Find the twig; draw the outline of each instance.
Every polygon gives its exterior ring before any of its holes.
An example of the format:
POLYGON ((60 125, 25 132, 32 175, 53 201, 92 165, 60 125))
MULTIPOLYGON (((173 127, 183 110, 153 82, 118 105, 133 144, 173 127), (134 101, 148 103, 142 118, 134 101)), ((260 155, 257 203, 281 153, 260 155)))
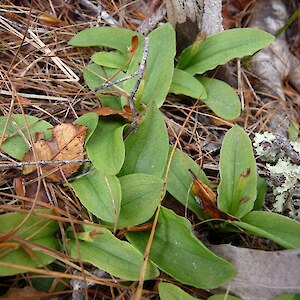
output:
POLYGON ((167 12, 165 7, 161 7, 163 8, 159 9, 152 15, 141 23, 137 29, 138 32, 142 34, 147 35, 150 31, 156 27, 159 22, 165 18, 166 12, 167 12))
POLYGON ((141 82, 143 76, 145 72, 147 57, 148 57, 149 45, 149 37, 145 37, 144 41, 144 45, 141 62, 139 67, 137 71, 121 79, 115 80, 117 81, 108 81, 102 84, 86 95, 82 100, 86 99, 87 97, 96 92, 104 88, 106 88, 112 86, 130 79, 134 77, 134 76, 138 76, 138 77, 132 92, 128 100, 133 119, 132 125, 135 130, 137 127, 137 114, 134 103, 134 99, 141 82))
POLYGON ((120 83, 130 79, 138 75, 139 74, 138 71, 135 72, 123 78, 119 79, 115 81, 108 81, 102 84, 98 87, 93 90, 92 92, 96 92, 100 90, 101 89, 109 87, 120 83))
POLYGON ((138 75, 138 71, 135 72, 123 78, 119 79, 115 81, 106 80, 106 81, 99 86, 95 88, 91 91, 86 94, 81 100, 82 101, 86 100, 88 97, 100 90, 106 88, 113 86, 117 84, 125 81, 134 77, 138 75))
POLYGON ((0 164, 0 169, 2 168, 15 167, 19 167, 31 165, 39 165, 58 164, 66 164, 79 163, 90 162, 90 160, 88 159, 79 159, 77 160, 44 160, 36 161, 24 162, 8 163, 4 163, 0 164))
MULTIPOLYGON (((138 78, 135 85, 133 90, 128 100, 129 105, 132 113, 133 119, 133 123, 136 122, 137 116, 136 110, 134 105, 134 101, 133 101, 137 91, 140 85, 143 75, 145 71, 147 58, 149 49, 149 37, 145 37, 144 42, 144 47, 143 51, 142 58, 138 71, 138 78)), ((135 128, 137 128, 137 125, 135 125, 135 128)))

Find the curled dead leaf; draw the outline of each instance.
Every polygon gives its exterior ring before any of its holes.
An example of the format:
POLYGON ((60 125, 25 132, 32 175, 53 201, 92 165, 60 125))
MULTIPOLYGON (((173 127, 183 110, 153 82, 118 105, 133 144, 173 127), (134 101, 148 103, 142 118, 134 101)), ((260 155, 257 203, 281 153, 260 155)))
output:
MULTIPOLYGON (((52 138, 49 140, 40 140, 35 143, 30 151, 23 157, 23 162, 38 161, 56 161, 79 160, 84 159, 84 142, 87 132, 87 127, 75 124, 60 124, 51 129, 52 131, 52 138)), ((55 182, 61 181, 64 177, 68 177, 77 171, 82 164, 80 161, 75 163, 62 164, 48 164, 41 167, 42 173, 48 179, 55 182), (63 178, 62 172, 64 176, 63 178)), ((26 175, 36 171, 36 165, 25 165, 23 168, 23 174, 26 175)))
POLYGON ((130 53, 133 54, 135 53, 138 47, 138 36, 136 35, 132 37, 132 42, 130 47, 129 50, 130 53))
POLYGON ((17 196, 24 197, 25 193, 24 183, 22 178, 20 177, 16 177, 16 179, 15 177, 13 181, 14 189, 15 191, 17 196))
POLYGON ((215 193, 203 182, 199 179, 197 177, 191 170, 189 170, 194 178, 192 189, 195 197, 195 199, 207 215, 208 215, 212 218, 217 219, 229 220, 234 221, 238 221, 239 219, 233 216, 228 214, 221 211, 217 208, 216 203, 217 202, 215 193))
MULTIPOLYGON (((132 113, 128 105, 125 105, 123 109, 121 110, 115 109, 108 107, 103 107, 93 110, 93 112, 98 114, 100 116, 107 116, 118 115, 130 121, 131 122, 133 122, 133 118, 132 113)), ((140 124, 142 120, 139 116, 137 119, 137 124, 140 124)), ((87 113, 88 112, 84 111, 80 113, 83 114, 87 113)))

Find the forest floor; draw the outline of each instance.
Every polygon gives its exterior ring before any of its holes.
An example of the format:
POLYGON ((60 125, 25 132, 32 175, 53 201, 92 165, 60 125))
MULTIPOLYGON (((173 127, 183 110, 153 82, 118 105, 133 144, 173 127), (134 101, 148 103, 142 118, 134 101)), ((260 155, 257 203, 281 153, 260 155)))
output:
MULTIPOLYGON (((0 5, 0 91, 1 116, 16 114, 33 116, 48 122, 54 126, 63 123, 72 123, 85 112, 96 111, 100 105, 96 94, 85 97, 90 91, 84 82, 82 73, 84 68, 91 62, 90 58, 96 49, 91 47, 79 48, 68 45, 68 41, 77 33, 89 27, 116 26, 137 30, 143 21, 160 12, 162 24, 168 21, 161 0, 121 1, 98 1, 94 0, 66 1, 59 0, 37 1, 20 0, 16 1, 3 0, 0 5)), ((253 140, 254 134, 273 130, 269 126, 269 120, 276 117, 276 109, 260 98, 268 98, 277 103, 285 103, 277 109, 284 112, 286 120, 292 120, 295 127, 300 123, 299 106, 300 94, 287 79, 283 79, 282 90, 285 100, 257 89, 255 85, 259 79, 247 66, 241 65, 241 60, 234 60, 227 64, 230 76, 219 68, 208 74, 226 81, 236 90, 242 101, 242 112, 239 118, 233 121, 225 121, 219 118, 203 103, 193 108, 194 99, 170 94, 161 109, 167 121, 169 137, 172 144, 176 138, 176 134, 184 127, 180 139, 179 147, 200 165, 215 187, 218 183, 220 150, 225 133, 235 124, 241 125, 253 140), (192 116, 185 122, 190 112, 192 116)), ((42 288, 35 282, 43 278, 42 274, 27 273, 0 278, 0 294, 8 293, 4 299, 82 299, 71 292, 75 285, 70 286, 67 278, 79 281, 86 276, 74 270, 70 264, 61 262, 59 266, 63 271, 46 269, 50 277, 58 278, 56 283, 48 289, 49 293, 37 291, 34 287, 42 288), (64 279, 64 272, 72 275, 64 279)), ((0 213, 30 209, 28 205, 24 207, 17 199, 24 193, 15 178, 22 177, 20 167, 2 168, 0 182, 0 213)), ((211 233, 208 227, 197 233, 198 237, 216 244, 227 243, 248 248, 264 250, 273 250, 282 249, 274 243, 261 239, 238 234, 220 235, 211 233)), ((224 28, 246 27, 257 1, 223 1, 224 28)), ((48 192, 57 199, 56 205, 62 210, 61 202, 69 205, 69 211, 64 216, 76 219, 76 215, 81 215, 82 205, 64 184, 50 183, 48 192)), ((88 299, 129 299, 127 291, 112 280, 91 290, 88 299)), ((290 37, 290 47, 295 56, 299 55, 299 17, 286 32, 290 37)), ((158 279, 144 285, 144 299, 158 299, 157 292, 158 279)), ((210 292, 181 285, 188 292, 201 299, 208 299, 210 292)), ((174 199, 167 205, 183 216, 184 210, 174 199)), ((297 1, 285 1, 288 11, 291 15, 297 7, 297 1)), ((17 162, 1 152, 1 164, 17 162)), ((194 226, 199 221, 192 213, 188 218, 194 226)), ((282 122, 285 133, 289 131, 289 122, 282 122)), ((26 193, 27 197, 35 198, 34 194, 26 193)), ((272 193, 267 193, 267 199, 272 199, 272 193)), ((267 201, 264 209, 271 209, 267 201)), ((131 285, 129 289, 133 293, 135 286, 131 285)), ((73 260, 65 256, 64 261, 73 260)))

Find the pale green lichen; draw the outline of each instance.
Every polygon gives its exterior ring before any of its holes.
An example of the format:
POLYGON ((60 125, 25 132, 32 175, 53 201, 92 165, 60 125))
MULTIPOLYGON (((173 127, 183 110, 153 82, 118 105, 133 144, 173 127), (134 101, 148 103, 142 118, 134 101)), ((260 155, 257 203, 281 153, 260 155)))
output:
POLYGON ((298 152, 299 154, 300 152, 300 142, 298 141, 293 141, 295 142, 290 142, 290 143, 294 150, 298 152))
POLYGON ((253 146, 255 147, 256 152, 260 159, 264 160, 265 161, 275 161, 278 154, 277 150, 271 147, 267 147, 275 140, 275 136, 271 133, 267 132, 265 132, 261 134, 257 133, 255 134, 253 146))
MULTIPOLYGON (((284 179, 280 185, 275 185, 271 180, 268 184, 272 187, 275 198, 275 202, 273 203, 274 211, 281 213, 288 208, 290 217, 300 220, 300 210, 299 206, 300 202, 300 196, 292 197, 296 195, 293 191, 300 190, 300 166, 292 162, 285 152, 283 151, 274 144, 276 137, 271 133, 265 132, 262 134, 256 134, 254 140, 253 144, 260 159, 269 163, 265 165, 270 174, 279 175, 284 178, 284 179)), ((290 144, 294 150, 300 153, 300 141, 290 142, 290 144)))

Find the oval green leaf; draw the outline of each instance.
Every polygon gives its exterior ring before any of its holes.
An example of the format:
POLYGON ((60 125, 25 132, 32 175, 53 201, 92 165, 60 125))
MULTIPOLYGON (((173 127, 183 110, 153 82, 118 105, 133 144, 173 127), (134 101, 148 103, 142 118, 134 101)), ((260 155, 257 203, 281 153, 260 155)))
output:
MULTIPOLYGON (((91 90, 93 90, 108 80, 112 80, 114 81, 122 78, 125 76, 124 72, 117 69, 108 68, 102 67, 97 64, 93 63, 84 68, 83 72, 83 76, 86 83, 91 90)), ((104 88, 95 93, 99 98, 103 106, 118 109, 122 109, 123 105, 127 103, 126 101, 122 102, 120 97, 112 96, 112 94, 121 94, 121 90, 122 84, 119 84, 108 88, 104 88)))
POLYGON ((206 99, 207 97, 206 91, 203 85, 194 77, 188 73, 184 71, 179 69, 175 69, 173 75, 172 81, 169 92, 177 95, 180 94, 188 96, 197 99, 206 99))
POLYGON ((236 224, 251 234, 269 239, 273 241, 286 248, 300 248, 300 222, 296 221, 284 216, 277 214, 269 212, 261 211, 253 211, 248 214, 242 218, 242 222, 237 222, 236 224))
POLYGON ((252 28, 245 28, 232 29, 224 31, 208 37, 200 44, 196 52, 194 54, 192 45, 185 49, 180 56, 177 68, 184 70, 192 75, 198 74, 202 74, 207 71, 215 68, 216 66, 224 64, 234 58, 241 58, 248 55, 251 55, 273 42, 274 36, 261 30, 252 28))
POLYGON ((207 99, 201 99, 216 115, 224 119, 228 120, 232 120, 236 118, 240 115, 241 111, 241 105, 240 100, 238 96, 231 86, 224 82, 216 79, 209 78, 203 77, 204 78, 199 78, 199 80, 206 90, 207 95, 207 99))
POLYGON ((119 175, 121 176, 136 173, 143 173, 153 175, 161 178, 163 175, 168 155, 168 149, 169 147, 167 130, 161 113, 154 102, 147 109, 146 117, 138 127, 137 134, 133 131, 131 132, 125 141, 125 161, 123 166, 119 175))
POLYGON ((143 40, 143 36, 138 33, 124 28, 110 27, 99 27, 93 28, 86 29, 76 34, 67 44, 78 47, 97 46, 101 46, 113 48, 118 50, 124 53, 128 53, 128 49, 131 45, 133 35, 134 36, 138 36, 139 40, 143 40))
POLYGON ((128 61, 128 55, 125 54, 119 51, 114 51, 108 52, 102 51, 96 53, 92 55, 91 60, 99 65, 106 67, 120 69, 122 68, 124 71, 124 67, 128 61))
POLYGON ((141 224, 149 220, 153 215, 156 209, 162 194, 163 184, 163 180, 155 176, 150 175, 146 174, 131 174, 119 178, 121 186, 122 194, 122 198, 121 209, 118 222, 118 227, 120 228, 128 226, 133 226, 141 224))
POLYGON ((252 149, 251 141, 243 129, 236 125, 229 130, 225 136, 221 149, 220 160, 220 173, 221 181, 218 190, 218 206, 221 211, 228 213, 239 218, 242 217, 252 210, 255 202, 257 191, 257 175, 256 164, 252 149))
MULTIPOLYGON (((159 108, 164 102, 168 93, 172 80, 174 68, 174 59, 176 51, 176 47, 175 32, 173 28, 170 24, 166 24, 152 31, 149 35, 149 48, 146 66, 146 71, 143 77, 142 83, 136 96, 138 104, 141 102, 147 105, 154 100, 159 108)), ((128 69, 127 75, 134 73, 138 69, 142 54, 143 46, 142 46, 133 58, 128 69)), ((126 81, 124 84, 125 89, 130 92, 132 91, 136 82, 136 78, 126 81)))
MULTIPOLYGON (((5 243, 3 243, 0 253, 0 276, 9 276, 26 272, 26 270, 5 266, 1 266, 1 262, 6 263, 10 263, 12 264, 30 268, 37 268, 51 263, 57 259, 44 253, 43 250, 37 250, 37 247, 29 242, 32 242, 43 247, 56 250, 60 247, 57 239, 54 235, 59 228, 59 226, 57 222, 47 218, 46 216, 39 216, 31 215, 28 219, 17 232, 13 234, 7 242, 10 243, 15 243, 16 248, 12 248, 10 252, 8 247, 5 247, 5 243), (27 249, 21 248, 22 242, 21 240, 28 241, 26 244, 27 249), (16 236, 18 241, 14 240, 16 236), (31 251, 32 255, 28 252, 31 251)), ((0 222, 1 226, 0 233, 4 234, 15 228, 22 223, 26 216, 26 213, 13 212, 15 213, 8 213, 0 215, 0 222)), ((52 211, 48 210, 36 210, 36 212, 50 215, 52 211)))
POLYGON ((103 174, 98 171, 95 171, 83 177, 77 179, 70 183, 71 186, 80 200, 83 205, 93 214, 99 218, 105 221, 112 223, 116 223, 119 215, 121 203, 121 188, 120 183, 117 177, 103 174))
POLYGON ((264 204, 265 196, 267 191, 267 187, 268 187, 265 179, 258 175, 257 178, 257 197, 254 204, 253 210, 262 210, 263 204, 264 204))
POLYGON ((163 283, 159 283, 158 287, 160 299, 163 300, 171 300, 169 299, 176 300, 195 300, 198 298, 195 298, 185 292, 177 286, 169 283, 161 282, 163 283))
POLYGON ((29 132, 34 140, 35 133, 40 132, 44 133, 46 139, 51 138, 51 131, 47 129, 53 128, 51 124, 45 121, 41 121, 37 118, 32 116, 26 115, 11 115, 8 124, 7 129, 4 133, 4 131, 7 121, 7 116, 0 117, 0 134, 1 138, 4 134, 4 140, 1 146, 1 150, 16 159, 22 160, 24 156, 29 150, 28 144, 30 141, 28 134, 27 126, 28 126, 29 132), (25 137, 28 142, 24 141, 24 137, 25 137), (18 133, 23 132, 23 136, 18 133))
MULTIPOLYGON (((77 233, 78 243, 74 240, 69 241, 68 245, 72 257, 80 259, 83 261, 88 262, 101 269, 104 270, 114 276, 128 280, 138 280, 143 259, 143 256, 131 245, 127 242, 118 239, 108 230, 109 229, 89 226, 90 227, 84 226, 87 232, 81 233, 77 233), (86 238, 86 234, 91 236, 94 238, 86 238)), ((148 263, 145 275, 145 280, 159 276, 159 271, 152 263, 148 263)))
POLYGON ((82 125, 87 127, 88 128, 88 132, 85 139, 85 144, 88 141, 94 132, 98 124, 98 121, 99 117, 96 113, 90 112, 92 113, 87 113, 83 115, 76 120, 75 120, 74 124, 82 125))
POLYGON ((104 118, 100 118, 98 125, 94 133, 86 145, 87 152, 88 156, 92 162, 94 167, 99 171, 105 174, 110 175, 114 175, 119 173, 124 162, 125 156, 125 148, 123 138, 123 130, 125 125, 110 119, 104 118))
MULTIPOLYGON (((162 207, 158 219, 158 223, 151 248, 149 259, 154 263, 162 270, 177 280, 185 284, 200 288, 214 288, 223 284, 232 278, 235 274, 235 269, 230 263, 218 257, 207 249, 191 232, 191 225, 188 220, 177 215, 172 211, 162 207)), ((149 232, 128 232, 126 236, 132 245, 138 249, 142 253, 144 253, 149 236, 149 232)))
MULTIPOLYGON (((177 200, 186 207, 186 206, 195 213, 196 213, 199 219, 204 219, 205 215, 196 201, 191 189, 193 181, 193 178, 189 170, 190 169, 196 174, 198 178, 204 182, 205 184, 209 185, 208 179, 204 173, 194 161, 186 154, 178 149, 176 149, 173 156, 168 175, 167 180, 167 191, 177 200)), ((170 147, 169 157, 172 150, 172 147, 170 147)))

